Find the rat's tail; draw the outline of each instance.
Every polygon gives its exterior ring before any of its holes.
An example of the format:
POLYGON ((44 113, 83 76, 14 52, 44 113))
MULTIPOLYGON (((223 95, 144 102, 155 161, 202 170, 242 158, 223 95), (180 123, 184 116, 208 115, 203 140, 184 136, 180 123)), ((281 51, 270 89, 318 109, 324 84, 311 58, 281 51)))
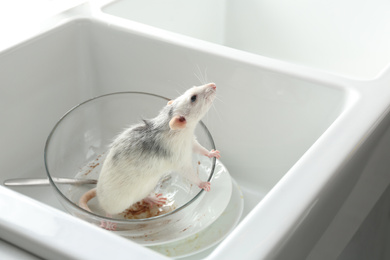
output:
POLYGON ((94 188, 88 191, 84 194, 82 196, 79 201, 79 206, 84 209, 90 212, 91 212, 87 204, 89 200, 90 200, 95 197, 96 197, 96 188, 94 188))

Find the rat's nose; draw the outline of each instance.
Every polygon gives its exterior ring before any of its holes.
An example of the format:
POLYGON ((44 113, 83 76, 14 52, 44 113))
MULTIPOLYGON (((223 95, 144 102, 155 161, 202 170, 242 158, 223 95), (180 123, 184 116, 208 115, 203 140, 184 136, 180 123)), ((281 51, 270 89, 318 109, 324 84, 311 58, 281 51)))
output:
POLYGON ((215 90, 216 90, 216 86, 215 83, 209 83, 208 86, 215 90))

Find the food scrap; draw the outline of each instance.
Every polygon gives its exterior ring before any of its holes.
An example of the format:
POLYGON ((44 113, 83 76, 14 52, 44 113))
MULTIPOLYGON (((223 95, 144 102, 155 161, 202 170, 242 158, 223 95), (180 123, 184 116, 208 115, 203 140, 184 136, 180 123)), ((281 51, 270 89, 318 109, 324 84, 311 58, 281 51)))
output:
POLYGON ((173 211, 177 207, 174 205, 166 206, 159 207, 156 205, 151 206, 143 200, 134 204, 130 207, 120 214, 121 215, 126 219, 142 219, 149 218, 165 214, 166 213, 173 211))

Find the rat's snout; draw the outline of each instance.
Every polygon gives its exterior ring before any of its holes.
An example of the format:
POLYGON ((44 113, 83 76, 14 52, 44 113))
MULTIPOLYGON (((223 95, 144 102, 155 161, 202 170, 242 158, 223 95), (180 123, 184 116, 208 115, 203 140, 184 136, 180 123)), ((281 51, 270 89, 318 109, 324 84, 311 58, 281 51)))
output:
POLYGON ((202 86, 203 91, 205 91, 205 93, 216 93, 216 88, 217 88, 215 83, 209 83, 202 86))
POLYGON ((215 83, 209 83, 203 86, 203 90, 205 95, 205 100, 210 102, 211 103, 214 99, 216 95, 216 87, 215 83))
POLYGON ((216 86, 215 83, 210 83, 205 86, 212 88, 214 90, 216 90, 216 86))
POLYGON ((205 84, 198 87, 198 88, 204 90, 202 91, 207 91, 211 89, 211 90, 215 91, 216 89, 216 84, 214 83, 207 83, 209 84, 205 84))

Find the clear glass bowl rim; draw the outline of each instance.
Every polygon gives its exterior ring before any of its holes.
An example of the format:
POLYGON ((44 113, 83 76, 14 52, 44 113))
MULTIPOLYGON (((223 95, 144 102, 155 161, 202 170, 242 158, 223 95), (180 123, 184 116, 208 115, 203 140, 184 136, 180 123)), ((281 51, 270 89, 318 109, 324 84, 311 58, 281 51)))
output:
MULTIPOLYGON (((147 222, 165 218, 174 214, 184 209, 190 205, 200 197, 205 190, 202 189, 190 200, 184 204, 170 212, 157 216, 144 219, 116 219, 103 216, 90 212, 80 207, 65 196, 60 190, 57 185, 53 180, 49 171, 47 161, 47 151, 50 144, 50 141, 55 131, 62 121, 67 117, 74 111, 85 104, 93 101, 99 99, 107 97, 116 95, 129 94, 144 95, 157 97, 168 101, 172 99, 170 99, 160 95, 146 92, 134 91, 124 91, 120 92, 115 92, 101 95, 93 97, 78 104, 73 107, 64 114, 57 122, 51 131, 46 141, 44 149, 44 161, 46 172, 48 176, 49 181, 52 187, 54 187, 55 191, 73 207, 80 211, 89 215, 92 217, 109 221, 123 224, 130 223, 134 224, 147 222)), ((205 124, 201 120, 199 123, 205 131, 212 147, 212 149, 216 149, 214 141, 211 134, 205 124)), ((214 174, 215 167, 216 163, 216 158, 214 156, 212 160, 211 172, 207 181, 210 182, 214 174)))

